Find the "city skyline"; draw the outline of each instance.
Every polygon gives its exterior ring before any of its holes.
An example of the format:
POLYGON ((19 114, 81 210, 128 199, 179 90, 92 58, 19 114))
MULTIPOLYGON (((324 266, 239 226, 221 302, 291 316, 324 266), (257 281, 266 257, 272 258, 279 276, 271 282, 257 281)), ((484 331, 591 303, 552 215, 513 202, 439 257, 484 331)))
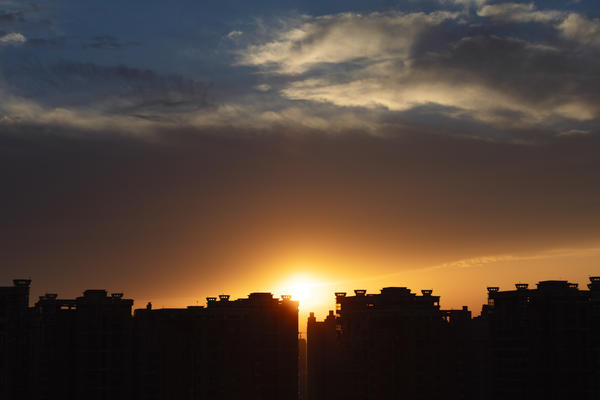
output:
POLYGON ((363 289, 334 293, 336 306, 320 321, 312 312, 306 320, 306 334, 299 332, 304 321, 298 319, 299 303, 289 295, 276 298, 272 293, 254 292, 238 300, 224 294, 206 297, 206 306, 191 305, 184 308, 156 308, 149 301, 144 308, 133 309, 134 301, 122 293, 88 289, 75 298, 66 298, 47 292, 29 306, 31 280, 14 278, 12 286, 0 286, 0 395, 16 400, 73 399, 223 399, 323 400, 332 399, 381 400, 400 396, 421 399, 560 399, 571 396, 583 399, 597 399, 600 391, 600 276, 590 276, 586 286, 563 280, 543 280, 534 285, 518 282, 509 290, 487 286, 487 301, 478 317, 466 306, 457 309, 442 307, 441 298, 430 289, 414 292, 408 287, 385 286, 376 294, 363 289))
MULTIPOLYGON (((503 291, 511 291, 530 284, 536 281, 513 280, 510 285, 499 285, 494 282, 488 282, 481 290, 481 300, 472 304, 445 301, 445 294, 433 287, 422 287, 405 284, 395 284, 391 281, 378 286, 370 285, 338 286, 331 284, 316 284, 305 277, 297 279, 290 279, 290 290, 267 290, 256 288, 249 290, 242 294, 233 294, 229 291, 225 290, 218 293, 209 293, 199 296, 189 303, 183 304, 178 303, 164 304, 151 298, 136 299, 121 288, 117 287, 112 289, 102 288, 81 288, 73 294, 63 293, 42 288, 36 288, 35 281, 30 278, 17 280, 30 282, 30 295, 29 306, 33 306, 38 299, 42 299, 49 295, 53 298, 62 299, 74 298, 87 291, 102 291, 108 294, 115 293, 121 296, 131 297, 132 305, 132 310, 143 310, 150 306, 156 309, 175 309, 189 307, 207 307, 210 301, 218 300, 222 297, 231 298, 241 298, 251 293, 268 293, 277 298, 293 300, 298 303, 299 334, 307 334, 301 322, 311 316, 321 320, 331 314, 336 308, 338 293, 354 293, 358 291, 371 293, 387 287, 418 288, 417 292, 426 291, 440 298, 440 306, 445 309, 460 309, 467 307, 474 317, 479 316, 486 304, 490 286, 503 291), (331 290, 322 290, 327 292, 325 296, 329 299, 325 301, 316 301, 310 298, 313 294, 315 287, 326 288, 335 288, 331 290), (297 281, 304 282, 299 286, 293 286, 297 281)), ((568 280, 570 282, 584 288, 591 278, 588 274, 584 279, 576 281, 568 280)), ((548 281, 568 281, 560 279, 538 279, 537 282, 548 281)))

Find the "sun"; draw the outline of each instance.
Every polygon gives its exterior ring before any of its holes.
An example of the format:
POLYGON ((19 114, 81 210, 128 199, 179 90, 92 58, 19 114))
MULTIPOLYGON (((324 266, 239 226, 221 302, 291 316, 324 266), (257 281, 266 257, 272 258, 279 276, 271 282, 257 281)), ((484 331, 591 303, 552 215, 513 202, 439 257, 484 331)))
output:
POLYGON ((292 298, 299 301, 304 302, 310 298, 311 290, 311 285, 306 282, 298 282, 290 287, 292 298))
POLYGON ((331 296, 333 292, 333 287, 319 276, 311 274, 302 274, 296 274, 289 276, 279 284, 274 292, 283 295, 292 295, 292 300, 299 301, 299 309, 301 321, 306 318, 309 311, 314 311, 322 314, 327 312, 331 307, 331 296))
POLYGON ((301 301, 301 303, 305 303, 309 301, 313 293, 313 289, 317 286, 317 282, 310 278, 306 276, 302 275, 303 276, 295 276, 291 278, 282 286, 282 290, 291 295, 293 300, 301 301))

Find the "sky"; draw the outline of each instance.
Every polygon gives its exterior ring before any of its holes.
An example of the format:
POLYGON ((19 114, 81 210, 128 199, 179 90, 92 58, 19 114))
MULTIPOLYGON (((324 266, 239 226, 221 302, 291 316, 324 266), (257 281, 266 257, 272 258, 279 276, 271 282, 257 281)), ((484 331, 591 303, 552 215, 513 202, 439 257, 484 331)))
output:
POLYGON ((478 315, 488 285, 509 289, 517 282, 563 279, 585 285, 589 276, 600 274, 600 3, 591 0, 518 2, 476 0, 270 1, 132 1, 0 0, 0 224, 1 285, 15 278, 32 277, 34 297, 50 291, 70 298, 89 288, 105 288, 136 299, 135 306, 179 307, 204 303, 204 297, 225 293, 239 298, 258 290, 300 297, 302 311, 323 316, 334 304, 333 292, 363 288, 375 293, 384 286, 407 286, 415 292, 432 288, 445 308, 467 305, 478 315))

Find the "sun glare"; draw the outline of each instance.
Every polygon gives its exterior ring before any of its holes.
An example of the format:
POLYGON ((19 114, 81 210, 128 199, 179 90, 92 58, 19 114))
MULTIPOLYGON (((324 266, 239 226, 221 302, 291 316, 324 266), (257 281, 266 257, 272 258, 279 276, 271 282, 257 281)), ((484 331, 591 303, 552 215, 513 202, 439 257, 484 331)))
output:
POLYGON ((311 291, 311 286, 309 283, 305 282, 300 282, 290 287, 292 297, 295 301, 296 300, 303 302, 309 299, 311 291))
POLYGON ((301 276, 295 276, 287 280, 285 284, 281 285, 281 289, 282 294, 290 294, 293 300, 300 301, 301 307, 313 303, 316 292, 316 288, 320 286, 318 281, 308 276, 303 275, 301 276))
MULTIPOLYGON (((274 293, 281 295, 291 295, 293 300, 299 301, 299 318, 302 325, 301 330, 305 326, 305 322, 309 312, 314 312, 319 316, 326 315, 327 311, 335 306, 332 303, 334 288, 325 277, 312 273, 297 273, 288 276, 277 285, 274 293)), ((296 268, 304 270, 307 268, 296 268)))

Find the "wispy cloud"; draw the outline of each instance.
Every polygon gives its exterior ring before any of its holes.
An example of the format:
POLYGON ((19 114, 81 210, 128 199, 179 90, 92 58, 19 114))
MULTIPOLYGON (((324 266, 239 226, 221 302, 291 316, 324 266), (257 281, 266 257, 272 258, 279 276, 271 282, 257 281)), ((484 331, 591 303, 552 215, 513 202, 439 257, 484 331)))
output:
POLYGON ((524 261, 541 260, 569 257, 587 256, 600 255, 600 247, 595 247, 587 248, 561 248, 542 251, 529 254, 512 254, 494 255, 471 258, 446 263, 431 267, 431 269, 460 268, 467 268, 482 267, 489 264, 524 261))
POLYGON ((526 4, 522 3, 499 3, 501 4, 485 5, 480 9, 478 11, 478 16, 490 18, 494 20, 505 22, 518 23, 539 22, 543 23, 559 21, 565 18, 567 14, 566 12, 554 10, 538 10, 533 3, 526 4))
POLYGON ((20 45, 26 42, 27 40, 24 35, 20 33, 16 33, 12 32, 14 33, 9 33, 2 36, 0 36, 0 45, 20 45))

